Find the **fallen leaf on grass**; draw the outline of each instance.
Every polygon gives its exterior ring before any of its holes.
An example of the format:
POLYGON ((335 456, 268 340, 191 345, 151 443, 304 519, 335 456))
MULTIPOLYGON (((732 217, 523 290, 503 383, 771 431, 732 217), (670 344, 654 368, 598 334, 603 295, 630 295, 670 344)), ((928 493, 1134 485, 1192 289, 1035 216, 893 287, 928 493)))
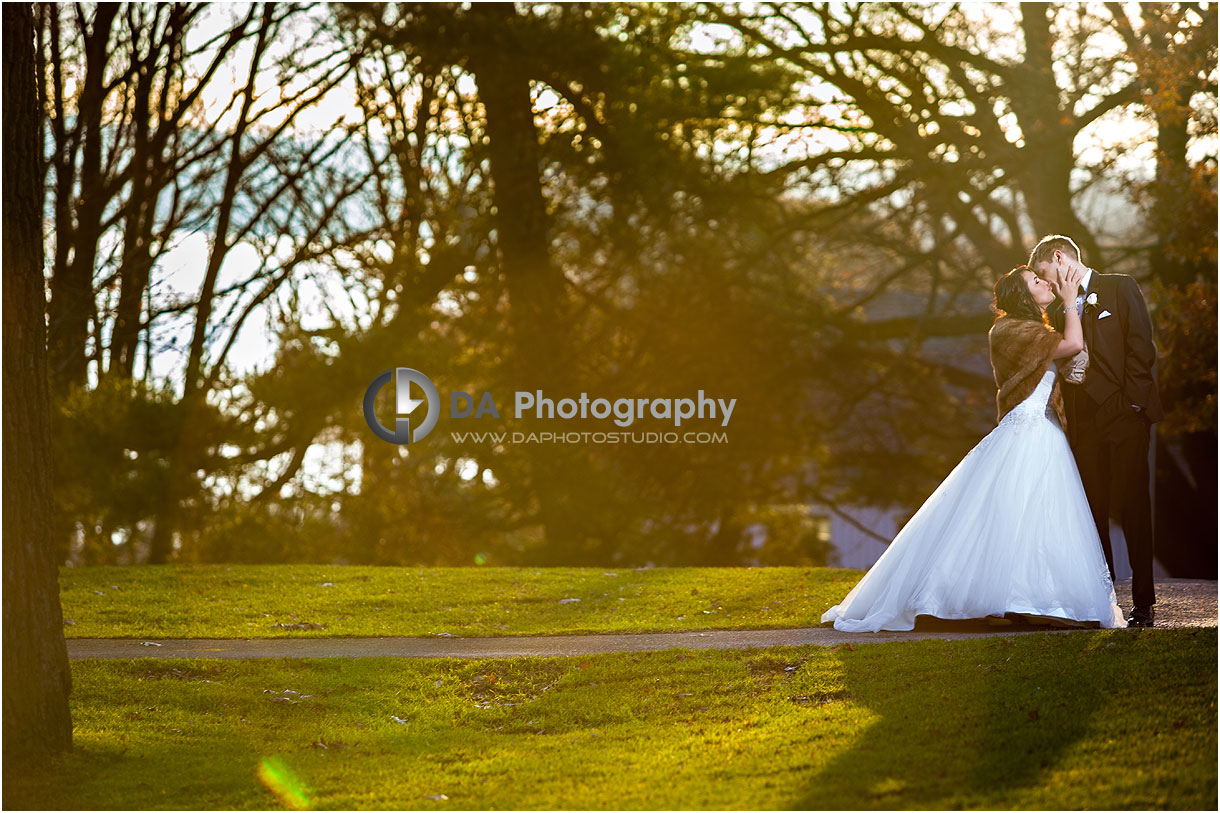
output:
POLYGON ((578 598, 565 598, 558 601, 561 604, 579 603, 582 600, 578 598))
POLYGON ((448 796, 442 793, 442 794, 429 795, 422 797, 427 799, 440 801, 444 800, 448 800, 448 796))

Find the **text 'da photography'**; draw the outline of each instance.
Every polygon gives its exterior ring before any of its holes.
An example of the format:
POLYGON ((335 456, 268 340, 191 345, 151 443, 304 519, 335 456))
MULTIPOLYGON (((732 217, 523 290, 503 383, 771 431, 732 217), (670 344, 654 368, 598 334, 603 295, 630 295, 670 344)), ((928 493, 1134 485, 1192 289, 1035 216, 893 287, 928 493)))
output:
POLYGON ((6 810, 1217 810, 1218 796, 1217 166, 1218 4, 1062 2, 476 2, 4 2, 2 49, 3 747, 0 804, 6 810))

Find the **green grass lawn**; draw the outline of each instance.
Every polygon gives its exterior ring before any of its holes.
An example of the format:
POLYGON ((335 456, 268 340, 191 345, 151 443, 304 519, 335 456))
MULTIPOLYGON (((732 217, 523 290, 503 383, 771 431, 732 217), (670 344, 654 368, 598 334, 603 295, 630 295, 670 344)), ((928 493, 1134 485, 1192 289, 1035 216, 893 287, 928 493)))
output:
POLYGON ((683 809, 987 808, 1216 809, 1217 800, 1217 630, 1182 630, 1086 631, 953 641, 713 651, 671 650, 571 658, 218 661, 188 660, 76 661, 72 667, 76 751, 44 777, 13 772, 4 783, 4 808, 281 808, 292 803, 319 808, 438 809, 683 809))
POLYGON ((166 566, 67 568, 59 570, 66 637, 224 637, 431 636, 442 633, 474 637, 518 635, 773 628, 817 625, 823 611, 840 601, 863 574, 857 570, 788 567, 654 568, 645 570, 585 568, 413 568, 318 565, 166 566), (292 629, 293 624, 318 624, 324 628, 292 629))

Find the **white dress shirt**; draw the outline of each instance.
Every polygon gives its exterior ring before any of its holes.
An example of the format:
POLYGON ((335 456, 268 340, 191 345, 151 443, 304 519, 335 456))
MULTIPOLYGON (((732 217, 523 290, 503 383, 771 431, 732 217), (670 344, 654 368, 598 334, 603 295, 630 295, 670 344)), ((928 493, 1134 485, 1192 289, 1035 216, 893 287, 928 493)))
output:
POLYGON ((1087 296, 1089 283, 1093 272, 1092 268, 1087 268, 1079 284, 1081 290, 1076 299, 1076 306, 1079 313, 1083 314, 1083 306, 1085 297, 1087 296))

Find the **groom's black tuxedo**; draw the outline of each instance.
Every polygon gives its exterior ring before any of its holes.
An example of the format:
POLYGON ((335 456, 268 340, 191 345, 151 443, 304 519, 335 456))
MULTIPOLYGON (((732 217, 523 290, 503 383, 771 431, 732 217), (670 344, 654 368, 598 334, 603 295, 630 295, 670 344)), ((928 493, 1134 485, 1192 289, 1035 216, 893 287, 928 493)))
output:
MULTIPOLYGON (((1156 352, 1152 337, 1152 325, 1141 291, 1133 278, 1119 274, 1098 274, 1095 270, 1088 281, 1087 299, 1097 298, 1084 306, 1081 321, 1090 361, 1082 384, 1063 383, 1062 389, 1068 424, 1068 435, 1112 577, 1114 572, 1109 526, 1112 487, 1133 571, 1133 604, 1143 609, 1155 603, 1152 569, 1153 552, 1148 458, 1150 426, 1164 417, 1155 378, 1156 352)), ((1047 313, 1056 329, 1063 329, 1064 311, 1059 300, 1047 313)))
MULTIPOLYGON (((1126 408, 1135 404, 1150 423, 1162 420, 1163 413, 1154 375, 1156 352, 1152 337, 1152 326, 1142 294, 1134 278, 1120 274, 1099 274, 1093 271, 1087 294, 1096 294, 1096 305, 1086 304, 1080 319, 1089 353, 1089 367, 1082 387, 1096 403, 1103 403, 1118 391, 1123 392, 1126 408)), ((1057 329, 1063 330, 1063 304, 1057 299, 1055 310, 1049 315, 1057 329)))

